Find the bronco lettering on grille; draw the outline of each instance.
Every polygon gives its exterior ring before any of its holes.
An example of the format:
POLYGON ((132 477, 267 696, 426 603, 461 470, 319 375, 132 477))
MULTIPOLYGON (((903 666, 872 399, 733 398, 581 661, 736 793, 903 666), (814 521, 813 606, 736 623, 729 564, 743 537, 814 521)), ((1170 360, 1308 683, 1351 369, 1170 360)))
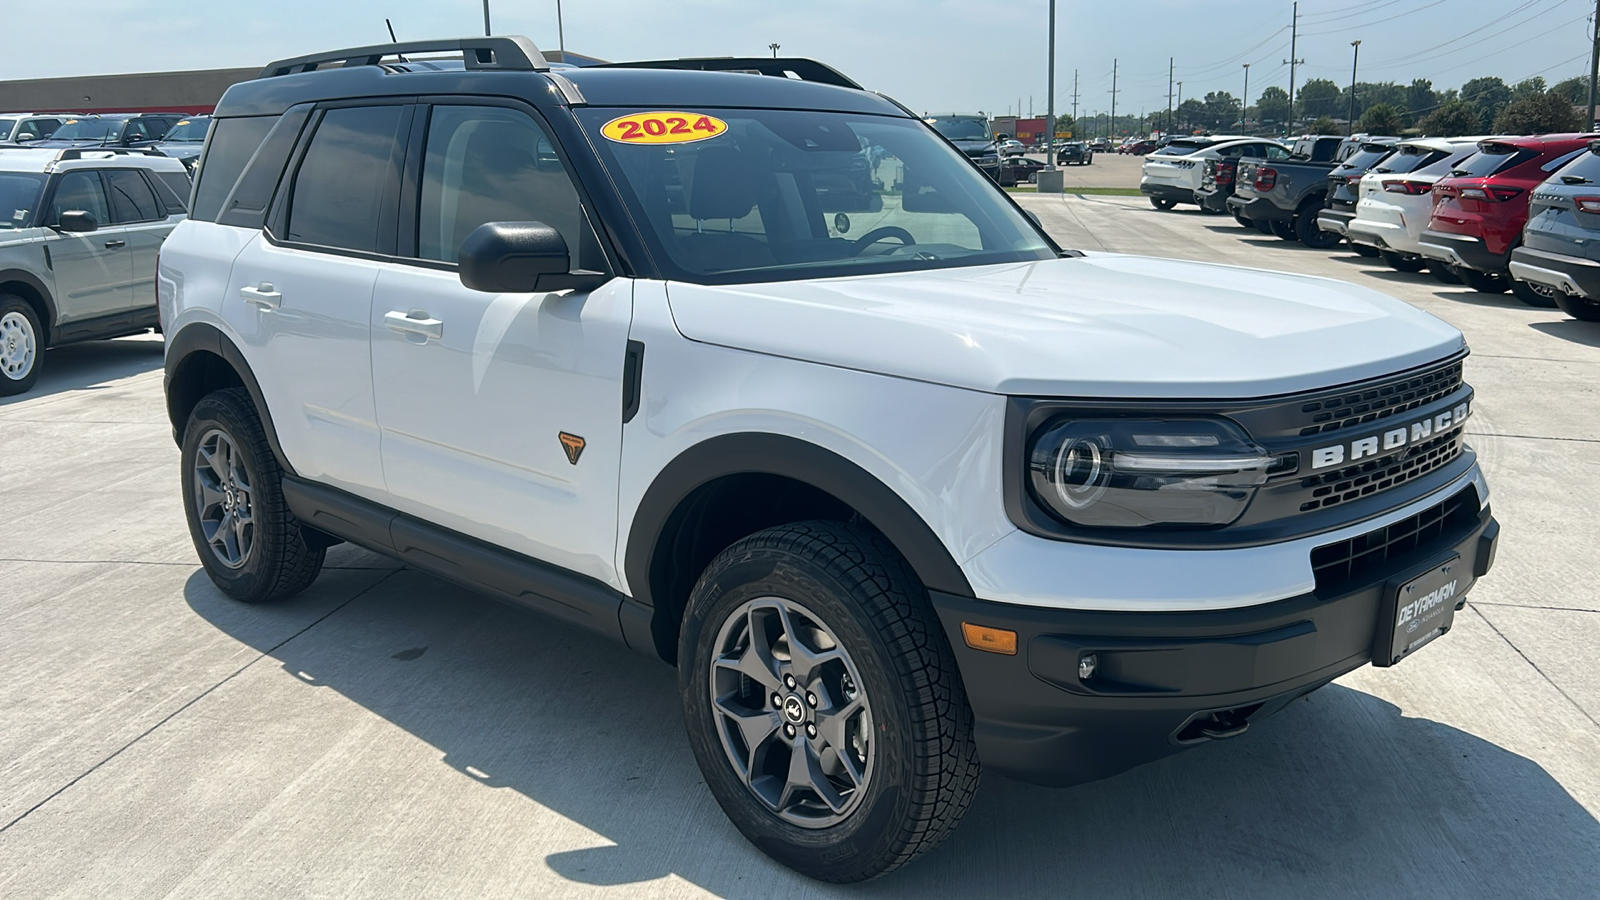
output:
POLYGON ((1441 434, 1460 426, 1470 415, 1470 403, 1464 402, 1449 410, 1404 426, 1398 426, 1380 433, 1311 451, 1312 469, 1316 470, 1386 454, 1426 440, 1435 434, 1441 434))

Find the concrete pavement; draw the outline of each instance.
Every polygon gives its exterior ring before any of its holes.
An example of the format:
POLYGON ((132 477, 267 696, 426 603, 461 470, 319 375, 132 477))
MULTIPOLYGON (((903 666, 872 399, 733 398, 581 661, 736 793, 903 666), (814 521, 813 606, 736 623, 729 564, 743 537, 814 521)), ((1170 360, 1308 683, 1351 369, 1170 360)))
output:
POLYGON ((314 588, 290 602, 256 609, 225 600, 199 569, 182 521, 175 450, 162 412, 159 340, 131 339, 52 351, 35 392, 0 402, 0 890, 0 897, 892 897, 989 895, 1012 897, 1600 897, 1600 593, 1594 587, 1600 488, 1600 326, 1378 267, 1342 252, 1311 251, 1188 210, 1159 213, 1139 198, 1020 197, 1069 246, 1201 259, 1325 275, 1378 287, 1457 324, 1475 347, 1467 372, 1479 391, 1472 439, 1485 461, 1504 533, 1497 570, 1475 589, 1452 634, 1392 670, 1359 670, 1234 740, 1200 748, 1101 783, 1048 791, 990 776, 955 838, 927 858, 881 881, 846 889, 811 883, 770 862, 737 834, 705 791, 683 735, 671 669, 564 626, 496 604, 356 549, 338 547, 314 588))

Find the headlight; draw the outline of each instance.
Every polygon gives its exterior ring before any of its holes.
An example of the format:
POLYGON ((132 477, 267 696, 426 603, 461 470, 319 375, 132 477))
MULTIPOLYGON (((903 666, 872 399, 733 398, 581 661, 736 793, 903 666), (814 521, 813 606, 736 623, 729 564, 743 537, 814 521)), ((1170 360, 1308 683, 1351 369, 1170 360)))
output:
POLYGON ((1045 425, 1032 439, 1028 460, 1030 486, 1037 501, 1062 521, 1075 526, 1129 528, 1160 526, 1217 527, 1232 523, 1241 516, 1277 460, 1226 419, 1064 419, 1045 425))

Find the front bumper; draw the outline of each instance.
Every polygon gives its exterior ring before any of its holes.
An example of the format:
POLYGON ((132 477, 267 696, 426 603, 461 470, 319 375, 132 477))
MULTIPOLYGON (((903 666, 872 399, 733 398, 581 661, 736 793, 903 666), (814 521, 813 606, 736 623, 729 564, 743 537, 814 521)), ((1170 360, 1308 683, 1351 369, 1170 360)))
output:
POLYGON ((1245 198, 1235 194, 1227 199, 1226 204, 1228 212, 1241 216, 1254 222, 1287 222, 1293 220, 1293 212, 1284 210, 1279 207, 1268 198, 1263 197, 1245 198))
POLYGON ((1507 258, 1491 252, 1482 240, 1476 236, 1456 234, 1429 229, 1424 231, 1418 246, 1418 251, 1423 257, 1487 273, 1503 273, 1507 271, 1507 258))
POLYGON ((1600 262, 1593 260, 1518 246, 1511 253, 1510 271, 1513 276, 1521 280, 1550 287, 1594 300, 1600 300, 1600 262))
POLYGON ((1448 496, 1471 491, 1469 512, 1442 520, 1437 531, 1352 581, 1271 603, 1230 609, 1169 612, 1143 612, 1049 609, 931 593, 931 599, 952 642, 975 719, 980 758, 987 769, 1026 781, 1061 786, 1103 778, 1210 740, 1233 736, 1297 698, 1370 661, 1390 622, 1379 619, 1392 586, 1457 554, 1475 578, 1484 576, 1493 564, 1499 528, 1473 484, 1448 496), (962 639, 964 623, 1017 632, 1015 656, 971 649, 962 639), (1098 661, 1092 678, 1079 679, 1079 660, 1092 652, 1098 661))

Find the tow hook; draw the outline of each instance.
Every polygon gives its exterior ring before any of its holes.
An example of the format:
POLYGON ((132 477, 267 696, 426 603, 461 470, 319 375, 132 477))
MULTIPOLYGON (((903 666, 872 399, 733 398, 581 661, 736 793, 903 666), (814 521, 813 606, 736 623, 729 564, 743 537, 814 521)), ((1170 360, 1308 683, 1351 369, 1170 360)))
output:
POLYGON ((1207 740, 1221 740, 1236 737, 1243 734, 1249 729, 1249 718, 1262 708, 1263 704, 1257 703, 1243 706, 1201 713, 1190 719, 1175 735, 1177 743, 1189 743, 1207 740))

